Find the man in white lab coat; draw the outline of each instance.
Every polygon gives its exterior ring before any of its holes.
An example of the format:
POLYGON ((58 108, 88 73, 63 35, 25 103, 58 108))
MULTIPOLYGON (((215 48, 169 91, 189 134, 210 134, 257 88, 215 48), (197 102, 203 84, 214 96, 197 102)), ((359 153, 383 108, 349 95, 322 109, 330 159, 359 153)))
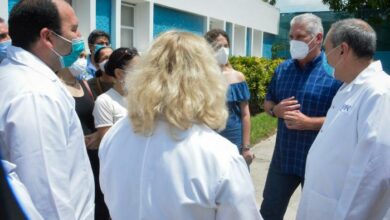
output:
MULTIPOLYGON (((84 142, 84 138, 80 122, 75 111, 74 100, 55 73, 62 68, 70 66, 84 49, 84 43, 78 30, 78 20, 73 10, 69 4, 61 0, 24 0, 15 5, 11 12, 9 19, 9 32, 13 41, 7 52, 7 58, 3 60, 0 66, 0 142, 3 158, 14 167, 14 171, 26 188, 37 210, 43 218, 52 220, 59 219, 71 220, 76 219, 94 219, 94 188, 93 177, 84 142)), ((22 203, 24 198, 18 198, 22 203)))
POLYGON ((390 137, 389 133, 390 119, 390 77, 382 70, 381 61, 372 61, 376 48, 376 34, 370 25, 360 19, 345 19, 333 24, 325 40, 325 48, 329 64, 335 68, 334 77, 344 82, 333 100, 332 105, 327 114, 325 122, 309 152, 306 167, 305 183, 298 212, 297 219, 302 220, 342 220, 347 219, 356 220, 371 219, 369 220, 389 219, 390 197, 390 137))

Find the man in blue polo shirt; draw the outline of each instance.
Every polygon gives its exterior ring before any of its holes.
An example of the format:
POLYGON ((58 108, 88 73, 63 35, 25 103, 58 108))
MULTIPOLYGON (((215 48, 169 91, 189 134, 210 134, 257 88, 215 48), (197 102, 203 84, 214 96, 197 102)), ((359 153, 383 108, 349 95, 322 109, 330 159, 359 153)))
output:
POLYGON ((264 110, 271 115, 278 118, 278 128, 275 148, 263 194, 263 201, 260 211, 265 220, 282 220, 285 213, 291 196, 299 184, 303 185, 306 159, 309 149, 322 125, 333 98, 341 83, 333 78, 332 73, 327 71, 325 58, 325 54, 321 51, 323 36, 323 29, 320 17, 307 13, 292 18, 290 25, 290 51, 292 59, 287 60, 277 68, 269 86, 264 105, 264 110))

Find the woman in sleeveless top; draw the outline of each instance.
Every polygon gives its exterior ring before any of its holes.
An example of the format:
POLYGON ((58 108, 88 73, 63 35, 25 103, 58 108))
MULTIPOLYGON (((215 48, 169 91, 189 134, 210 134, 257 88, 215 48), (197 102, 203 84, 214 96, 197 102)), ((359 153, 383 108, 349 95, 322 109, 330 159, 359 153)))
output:
POLYGON ((100 138, 94 124, 93 112, 94 104, 94 97, 88 83, 84 80, 79 80, 76 78, 86 70, 86 58, 80 58, 70 67, 62 70, 58 72, 58 76, 75 100, 75 109, 80 121, 84 134, 87 150, 95 180, 95 219, 99 219, 106 220, 110 219, 108 210, 106 204, 105 206, 103 195, 100 188, 99 179, 99 166, 98 149, 100 142, 100 138))
POLYGON ((249 106, 250 92, 244 76, 241 72, 234 70, 228 62, 229 50, 230 43, 228 35, 225 31, 218 29, 213 29, 206 33, 205 38, 212 46, 216 52, 216 56, 218 63, 220 66, 224 77, 225 77, 229 84, 227 96, 227 104, 229 112, 229 115, 226 127, 220 134, 236 145, 239 151, 243 156, 249 166, 252 161, 254 156, 249 147, 250 143, 250 117, 249 106))

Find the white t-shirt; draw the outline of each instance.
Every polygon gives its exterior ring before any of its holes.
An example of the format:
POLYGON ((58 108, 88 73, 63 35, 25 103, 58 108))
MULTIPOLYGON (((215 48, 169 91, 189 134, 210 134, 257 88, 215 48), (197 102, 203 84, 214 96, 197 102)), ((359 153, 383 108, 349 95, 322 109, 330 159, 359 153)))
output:
POLYGON ((95 125, 96 128, 112 126, 114 124, 120 119, 127 116, 127 103, 125 97, 121 96, 115 89, 112 88, 107 91, 99 96, 95 102, 93 113, 95 125))
POLYGON ((244 159, 237 151, 236 146, 206 126, 195 124, 185 131, 174 131, 176 139, 172 137, 169 124, 163 120, 157 121, 153 135, 145 136, 133 132, 131 120, 127 117, 122 119, 109 130, 102 140, 99 151, 100 167, 100 185, 112 219, 202 220, 261 220, 256 204, 254 187, 244 159))

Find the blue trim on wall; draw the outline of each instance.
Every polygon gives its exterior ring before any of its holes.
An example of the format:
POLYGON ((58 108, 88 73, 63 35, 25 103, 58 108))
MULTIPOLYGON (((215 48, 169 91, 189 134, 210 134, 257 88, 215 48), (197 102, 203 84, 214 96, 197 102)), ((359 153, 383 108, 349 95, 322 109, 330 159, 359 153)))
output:
MULTIPOLYGON (((226 22, 226 28, 225 30, 227 34, 229 37, 230 42, 230 46, 231 48, 232 41, 233 27, 232 23, 228 22, 226 22)), ((230 48, 229 52, 229 55, 232 55, 232 50, 230 48)))
POLYGON ((111 36, 111 0, 96 0, 96 29, 102 30, 110 34, 111 36))
POLYGON ((191 32, 203 36, 205 28, 204 27, 204 17, 168 8, 157 5, 154 5, 154 12, 153 37, 156 37, 162 33, 166 31, 174 29, 177 30, 181 30, 191 32))
POLYGON ((252 54, 251 55, 252 39, 252 30, 251 28, 247 28, 246 39, 246 56, 251 56, 252 54))
POLYGON ((8 0, 8 13, 10 13, 15 4, 16 4, 21 0, 8 0))

